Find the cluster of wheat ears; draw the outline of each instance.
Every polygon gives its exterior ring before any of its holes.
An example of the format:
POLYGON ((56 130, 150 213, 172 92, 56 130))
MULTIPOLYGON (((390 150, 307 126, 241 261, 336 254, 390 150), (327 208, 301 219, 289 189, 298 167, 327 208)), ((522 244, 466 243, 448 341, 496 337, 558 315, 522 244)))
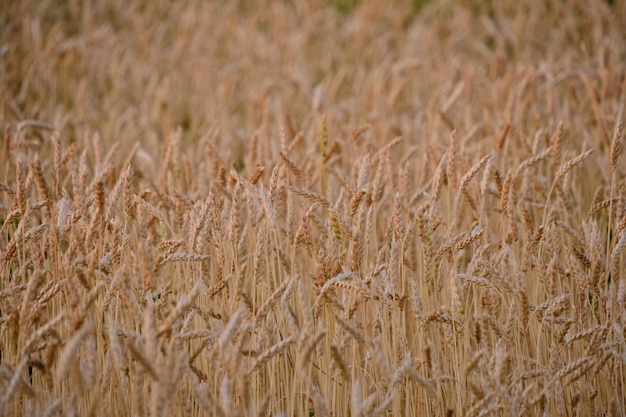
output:
POLYGON ((537 416, 626 415, 626 282, 623 250, 626 243, 626 190, 622 124, 626 94, 626 5, 602 0, 473 2, 452 0, 402 2, 354 1, 125 1, 69 2, 8 0, 0 14, 1 147, 0 152, 0 416, 537 416))

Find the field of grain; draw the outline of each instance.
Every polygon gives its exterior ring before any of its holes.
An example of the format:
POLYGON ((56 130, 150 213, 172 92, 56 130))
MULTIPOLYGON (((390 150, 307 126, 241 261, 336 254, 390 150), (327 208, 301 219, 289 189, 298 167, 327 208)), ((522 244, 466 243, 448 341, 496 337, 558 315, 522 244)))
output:
POLYGON ((626 3, 622 1, 322 0, 148 1, 144 0, 7 0, 0 15, 0 416, 353 416, 626 416, 626 254, 626 162, 622 151, 626 88, 626 3))

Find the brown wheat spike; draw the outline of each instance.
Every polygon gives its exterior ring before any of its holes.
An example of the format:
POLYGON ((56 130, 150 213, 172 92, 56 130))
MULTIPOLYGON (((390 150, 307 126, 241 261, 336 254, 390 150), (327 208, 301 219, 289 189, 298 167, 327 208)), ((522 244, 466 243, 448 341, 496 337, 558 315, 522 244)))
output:
POLYGON ((86 294, 84 294, 77 309, 73 312, 72 321, 72 330, 77 330, 80 326, 81 328, 90 308, 96 299, 100 292, 102 288, 106 287, 106 282, 100 281, 93 285, 86 294))
POLYGON ((571 159, 562 165, 557 171, 553 182, 555 183, 573 168, 578 165, 591 155, 595 151, 592 149, 590 149, 571 159))
POLYGON ((349 380, 351 375, 348 370, 348 367, 341 352, 340 348, 333 344, 331 347, 331 356, 335 364, 342 374, 344 379, 349 380))
POLYGON ((554 158, 554 153, 552 152, 552 148, 548 148, 543 151, 525 160, 520 164, 515 172, 514 177, 519 178, 521 174, 525 172, 528 168, 544 160, 552 155, 554 158))
POLYGON ((444 306, 437 309, 430 313, 423 316, 420 322, 420 326, 423 327, 432 322, 452 324, 455 323, 455 320, 451 318, 447 312, 447 307, 444 306))
POLYGON ((366 154, 361 163, 357 179, 356 189, 361 190, 364 188, 368 178, 371 159, 370 154, 366 154))
MULTIPOLYGON (((465 365, 463 372, 464 375, 467 379, 467 377, 472 371, 478 367, 479 363, 483 358, 485 356, 485 352, 481 350, 479 350, 465 365)), ((478 341, 481 338, 477 338, 478 341)))
POLYGON ((352 218, 356 215, 360 207, 361 207, 361 203, 368 194, 366 190, 360 190, 358 193, 354 194, 350 204, 350 208, 349 217, 352 218))
POLYGON ((145 214, 149 214, 151 217, 148 219, 155 218, 161 221, 165 221, 166 219, 165 214, 159 209, 145 200, 145 199, 139 196, 135 195, 134 201, 136 205, 141 207, 145 214))
POLYGON ((503 214, 507 214, 509 211, 509 203, 511 184, 512 180, 512 176, 510 172, 507 172, 502 188, 500 196, 500 209, 503 214))
POLYGON ((583 375, 586 371, 592 367, 595 362, 593 357, 588 356, 584 356, 579 359, 570 363, 565 367, 559 370, 556 374, 551 382, 553 381, 555 382, 563 378, 568 377, 565 386, 573 382, 583 375))
POLYGON ((367 343, 365 336, 362 331, 355 326, 339 317, 335 316, 337 323, 349 333, 354 339, 360 343, 365 344, 367 343))
POLYGON ((500 292, 496 285, 487 279, 482 277, 476 276, 472 276, 465 273, 458 273, 458 276, 463 280, 469 283, 472 283, 478 286, 494 289, 493 290, 501 296, 500 292))
POLYGON ((10 187, 6 184, 4 182, 0 181, 0 191, 7 193, 9 196, 14 197, 15 195, 15 191, 10 187))
POLYGON ((98 217, 102 223, 105 221, 105 201, 104 184, 103 180, 100 178, 96 180, 94 186, 93 193, 96 204, 96 207, 98 211, 98 217))
POLYGON ((360 268, 365 248, 365 237, 370 236, 370 231, 366 223, 368 219, 368 214, 365 213, 365 208, 362 205, 357 212, 356 224, 352 231, 350 243, 351 250, 350 269, 357 272, 360 268), (363 231, 365 227, 365 233, 363 231))
POLYGON ((479 187, 480 191, 480 194, 482 198, 483 204, 489 187, 489 181, 492 175, 493 158, 488 158, 485 164, 483 174, 480 183, 479 187))
POLYGON ((509 226, 509 230, 505 238, 505 242, 509 245, 513 242, 518 240, 519 237, 517 224, 518 224, 516 216, 514 214, 513 208, 514 204, 510 204, 508 209, 506 213, 507 221, 509 226))
POLYGON ((445 167, 447 166, 447 161, 448 155, 446 151, 442 157, 436 169, 434 174, 431 194, 433 199, 437 200, 440 192, 443 185, 447 180, 445 167))
POLYGON ((25 293, 23 297, 21 307, 19 311, 20 323, 20 328, 25 328, 27 323, 30 318, 30 314, 32 305, 36 298, 40 288, 43 283, 45 274, 44 270, 39 269, 34 272, 29 278, 28 285, 25 293))
POLYGON ((344 270, 343 272, 327 280, 324 284, 319 290, 317 298, 314 303, 313 308, 315 309, 316 307, 322 300, 328 290, 335 285, 351 277, 354 273, 350 270, 344 270))
POLYGON ((624 215, 623 215, 618 224, 615 230, 615 234, 618 235, 624 230, 626 229, 626 214, 624 215))
POLYGON ((502 192, 502 177, 500 173, 497 169, 494 168, 491 173, 493 179, 496 187, 497 194, 500 195, 502 192))
POLYGON ((12 374, 8 385, 0 403, 0 413, 4 413, 4 406, 9 403, 13 396, 17 394, 19 391, 23 391, 33 398, 34 394, 30 386, 22 377, 28 363, 28 356, 24 355, 13 371, 13 376, 12 374))
POLYGON ((454 172, 456 164, 457 154, 457 150, 456 129, 453 129, 450 135, 450 141, 448 151, 447 153, 448 157, 446 163, 446 176, 450 182, 454 177, 454 172))
POLYGON ((476 225, 472 231, 463 239, 454 245, 454 253, 462 250, 468 246, 482 237, 484 233, 485 229, 480 225, 476 225))
POLYGON ((324 207, 330 207, 331 205, 329 201, 325 197, 320 194, 313 191, 307 190, 301 188, 289 186, 288 189, 300 197, 312 203, 316 203, 320 204, 324 207))
POLYGON ((626 231, 621 231, 620 233, 618 242, 616 243, 611 252, 611 258, 610 256, 611 261, 610 266, 611 264, 611 276, 615 277, 619 276, 619 269, 621 253, 626 245, 626 231))
POLYGON ((122 195, 123 201, 123 209, 126 216, 130 219, 134 218, 135 212, 135 197, 132 188, 134 177, 134 171, 131 165, 129 163, 124 174, 124 179, 122 195))
POLYGON ((459 193, 463 192, 472 180, 476 175, 487 163, 491 161, 493 155, 489 154, 482 157, 478 162, 474 164, 466 174, 462 177, 460 186, 459 193))
POLYGON ((272 358, 283 351, 296 341, 294 336, 291 336, 283 340, 282 340, 271 347, 258 356, 255 362, 249 372, 251 374, 267 362, 272 358))
POLYGON ((265 169, 262 165, 258 165, 256 169, 250 176, 249 180, 252 185, 256 185, 257 183, 263 175, 265 169))
POLYGON ((496 381, 501 384, 506 384, 505 378, 509 376, 511 364, 511 357, 502 347, 498 347, 495 358, 495 367, 494 372, 496 381))
POLYGON ((378 164, 377 168, 372 185, 373 189, 372 194, 372 198, 373 202, 379 201, 382 197, 384 191, 385 179, 385 162, 387 158, 387 155, 390 151, 388 147, 385 147, 382 152, 378 154, 378 164))
POLYGON ((77 357, 80 345, 90 332, 90 326, 88 322, 84 322, 80 328, 78 329, 67 343, 60 355, 58 368, 57 369, 57 380, 59 381, 66 376, 71 366, 75 365, 75 360, 77 357))
POLYGON ((618 160, 622 150, 622 144, 621 142, 623 130, 623 123, 621 122, 616 126, 611 145, 610 154, 610 163, 612 172, 616 173, 618 160))
MULTIPOLYGON (((40 342, 42 337, 48 334, 53 334, 57 332, 54 329, 58 324, 66 318, 66 314, 62 313, 57 316, 51 319, 44 325, 32 333, 31 333, 22 350, 24 355, 29 355, 36 343, 40 342)), ((49 365, 49 362, 46 364, 49 365)))
POLYGON ((511 124, 507 123, 505 124, 504 124, 499 133, 496 139, 496 149, 501 151, 503 147, 507 137, 511 128, 511 124))
POLYGON ((286 154, 281 151, 279 154, 283 163, 293 175, 297 178, 299 182, 302 180, 303 176, 301 170, 288 158, 286 154))
POLYGON ((233 313, 228 323, 220 335, 218 342, 219 342, 220 349, 224 350, 231 344, 236 332, 242 324, 246 317, 246 312, 248 311, 245 307, 241 307, 233 313))
POLYGON ((62 156, 61 161, 61 166, 68 166, 69 163, 73 158, 75 154, 78 147, 76 141, 68 146, 62 156))
POLYGON ((349 195, 355 196, 354 195, 356 194, 356 190, 355 186, 352 182, 352 181, 344 171, 340 169, 334 169, 333 173, 339 181, 343 187, 342 191, 347 191, 349 195))
POLYGON ((312 336, 308 336, 300 349, 298 360, 298 369, 304 369, 305 365, 311 358, 313 352, 317 346, 327 334, 327 331, 321 331, 312 336))
POLYGON ((396 241, 402 241, 404 236, 405 230, 405 224, 403 210, 403 195, 398 192, 394 193, 394 208, 392 220, 393 230, 393 236, 396 241))
POLYGON ((393 374, 390 381, 390 386, 395 386, 401 382, 404 378, 414 372, 414 362, 415 362, 414 358, 408 358, 403 360, 397 368, 393 374))
POLYGON ((265 319, 265 316, 269 309, 273 307, 279 298, 283 297, 287 289, 295 283, 298 279, 298 274, 289 279, 285 279, 280 286, 275 289, 272 293, 257 310, 255 314, 256 320, 261 320, 265 319))
POLYGON ((189 261, 195 262, 202 261, 208 258, 208 255, 202 254, 197 254, 185 252, 177 252, 169 255, 161 262, 169 262, 167 261, 174 262, 191 262, 189 261))
POLYGON ((51 140, 53 145, 54 153, 54 158, 55 180, 55 193, 58 194, 59 192, 59 185, 60 187, 59 181, 62 162, 62 155, 60 139, 60 133, 55 130, 51 136, 51 140))
POLYGON ((32 172, 39 191, 48 209, 48 215, 50 215, 50 207, 52 203, 52 194, 49 186, 47 181, 45 177, 40 163, 37 158, 31 165, 32 172))
POLYGON ((592 206, 589 210, 587 216, 588 219, 595 215, 598 211, 602 210, 611 206, 616 200, 617 199, 607 199, 609 200, 604 200, 596 203, 592 205, 592 206))
POLYGON ((193 304, 199 295, 207 290, 206 286, 202 280, 197 282, 189 293, 181 298, 174 309, 170 313, 159 328, 158 335, 159 336, 167 332, 171 332, 174 324, 193 304))
POLYGON ((551 150, 551 155, 553 160, 555 164, 559 164, 561 159, 561 149, 562 141, 564 134, 564 125, 562 121, 560 121, 557 127, 557 129, 552 138, 552 144, 550 148, 551 150))
POLYGON ((152 362, 148 359, 140 348, 131 342, 132 343, 127 343, 129 350, 132 355, 140 364, 145 371, 151 376, 154 381, 159 381, 159 376, 158 372, 154 368, 152 362))
POLYGON ((368 131, 371 127, 370 125, 364 125, 360 127, 353 130, 350 136, 350 141, 353 142, 357 142, 359 141, 362 134, 368 131))

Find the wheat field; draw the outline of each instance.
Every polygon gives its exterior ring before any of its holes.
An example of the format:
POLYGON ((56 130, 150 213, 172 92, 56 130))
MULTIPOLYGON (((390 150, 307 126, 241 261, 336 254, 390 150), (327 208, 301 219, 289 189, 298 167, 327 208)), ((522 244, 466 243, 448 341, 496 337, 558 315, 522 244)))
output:
POLYGON ((137 0, 58 1, 6 0, 0 10, 0 416, 615 416, 626 416, 626 264, 626 164, 622 155, 626 88, 626 5, 623 1, 324 0, 145 1, 137 0))

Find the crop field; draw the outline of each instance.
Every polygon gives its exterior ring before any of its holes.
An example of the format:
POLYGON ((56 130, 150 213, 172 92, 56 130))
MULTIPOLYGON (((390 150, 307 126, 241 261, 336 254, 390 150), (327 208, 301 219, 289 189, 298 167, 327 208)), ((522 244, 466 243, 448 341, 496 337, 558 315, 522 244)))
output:
POLYGON ((240 417, 493 416, 626 416, 626 163, 623 122, 626 116, 626 2, 619 0, 392 0, 181 0, 4 0, 0 12, 0 416, 240 417))

